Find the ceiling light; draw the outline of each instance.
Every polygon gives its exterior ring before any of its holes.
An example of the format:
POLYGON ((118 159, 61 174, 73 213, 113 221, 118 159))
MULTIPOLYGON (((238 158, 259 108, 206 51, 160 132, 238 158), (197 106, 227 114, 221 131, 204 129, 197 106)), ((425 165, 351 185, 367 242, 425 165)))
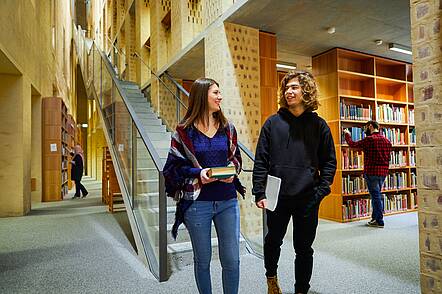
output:
POLYGON ((277 69, 286 70, 294 70, 298 67, 297 66, 296 64, 291 64, 287 63, 283 64, 281 63, 277 63, 276 65, 277 69))
POLYGON ((389 48, 390 50, 402 53, 410 55, 412 55, 412 52, 410 47, 405 46, 394 43, 390 43, 389 46, 389 48))
POLYGON ((81 123, 81 127, 86 128, 88 127, 88 124, 87 123, 83 123, 82 125, 81 123))
POLYGON ((379 39, 374 41, 377 46, 382 45, 383 44, 383 40, 379 39))
POLYGON ((327 33, 332 34, 334 34, 336 31, 335 27, 330 27, 327 29, 327 33))

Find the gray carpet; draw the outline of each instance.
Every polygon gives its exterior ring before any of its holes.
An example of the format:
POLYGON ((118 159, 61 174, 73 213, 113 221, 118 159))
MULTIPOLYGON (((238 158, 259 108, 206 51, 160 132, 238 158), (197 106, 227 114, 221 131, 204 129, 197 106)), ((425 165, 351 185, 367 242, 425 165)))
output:
MULTIPOLYGON (((106 212, 106 207, 101 205, 100 184, 86 178, 84 182, 91 194, 86 198, 53 203, 33 204, 30 216, 0 219, 0 293, 197 293, 193 277, 193 266, 174 274, 167 283, 158 283, 138 259, 132 246, 130 234, 125 233, 128 229, 127 218, 124 213, 112 214, 106 212)), ((321 220, 315 244, 315 259, 311 293, 420 293, 419 282, 418 231, 416 213, 409 213, 385 218, 386 226, 383 230, 365 227, 363 222, 342 224, 321 220)), ((266 293, 263 262, 250 254, 241 257, 241 276, 240 293, 266 293)), ((279 272, 279 276, 284 293, 293 293, 293 258, 289 233, 282 251, 279 272)), ((214 261, 212 267, 213 293, 222 293, 219 261, 214 261)))

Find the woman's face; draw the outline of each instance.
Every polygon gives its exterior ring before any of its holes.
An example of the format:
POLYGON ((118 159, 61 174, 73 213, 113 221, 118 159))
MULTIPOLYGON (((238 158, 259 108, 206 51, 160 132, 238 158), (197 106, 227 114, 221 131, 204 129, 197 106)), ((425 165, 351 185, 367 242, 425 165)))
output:
POLYGON ((214 84, 209 88, 208 93, 208 103, 209 113, 213 113, 219 111, 222 98, 222 96, 218 86, 215 84, 214 84))
POLYGON ((287 102, 287 104, 289 108, 294 107, 298 107, 296 106, 302 105, 303 101, 302 100, 302 93, 301 86, 298 80, 298 78, 293 78, 288 81, 286 85, 284 95, 287 102))

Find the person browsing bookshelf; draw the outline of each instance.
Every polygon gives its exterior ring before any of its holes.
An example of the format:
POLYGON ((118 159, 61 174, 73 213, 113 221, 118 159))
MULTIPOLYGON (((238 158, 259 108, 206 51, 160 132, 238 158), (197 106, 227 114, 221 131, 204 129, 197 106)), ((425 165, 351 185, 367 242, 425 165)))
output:
POLYGON ((370 196, 372 205, 372 215, 371 219, 367 224, 368 226, 382 228, 384 227, 383 212, 383 202, 381 198, 381 190, 389 169, 390 154, 392 150, 392 145, 390 141, 379 132, 379 124, 375 121, 371 120, 365 125, 364 130, 366 137, 361 140, 354 142, 351 137, 351 132, 347 129, 344 130, 346 141, 350 147, 362 149, 364 154, 364 178, 366 182, 370 196))
POLYGON ((264 262, 266 273, 268 293, 282 293, 277 277, 277 271, 281 248, 290 219, 293 219, 293 242, 295 254, 294 274, 295 278, 295 293, 308 293, 313 266, 313 252, 312 245, 317 231, 319 205, 323 198, 330 193, 330 189, 336 170, 336 158, 334 144, 330 129, 325 121, 315 111, 319 105, 316 81, 311 73, 302 71, 293 71, 285 75, 281 82, 279 93, 279 100, 280 108, 277 113, 268 118, 261 129, 256 150, 255 162, 253 170, 253 192, 257 208, 263 209, 267 208, 266 185, 271 176, 280 178, 281 182, 276 207, 273 211, 267 209, 266 214, 268 231, 264 241, 264 262))
POLYGON ((73 195, 72 199, 80 198, 80 197, 82 193, 82 198, 87 197, 88 193, 87 189, 82 185, 81 181, 83 173, 84 165, 84 156, 83 151, 80 145, 75 145, 74 147, 74 151, 70 153, 72 157, 71 165, 71 180, 75 182, 75 188, 76 186, 74 197, 73 195))
POLYGON ((245 191, 238 178, 242 163, 240 152, 237 143, 237 133, 233 124, 226 119, 221 109, 222 96, 217 82, 209 78, 199 78, 192 85, 189 97, 189 107, 183 119, 176 128, 171 140, 171 145, 167 160, 163 170, 166 188, 166 194, 178 201, 174 224, 172 230, 173 237, 176 239, 178 227, 183 222, 189 233, 192 245, 194 257, 194 271, 196 283, 199 293, 207 294, 212 293, 210 265, 212 251, 211 240, 212 221, 217 233, 219 253, 222 269, 222 281, 224 293, 238 294, 239 280, 239 246, 240 234, 239 211, 237 196, 237 191, 244 195, 245 191))

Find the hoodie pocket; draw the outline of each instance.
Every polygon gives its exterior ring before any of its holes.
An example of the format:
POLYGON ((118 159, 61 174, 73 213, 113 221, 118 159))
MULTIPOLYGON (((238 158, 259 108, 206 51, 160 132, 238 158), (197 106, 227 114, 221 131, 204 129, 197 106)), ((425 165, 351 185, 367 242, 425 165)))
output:
POLYGON ((306 167, 297 167, 281 165, 274 165, 270 170, 270 174, 275 176, 281 178, 280 194, 294 196, 303 193, 307 192, 311 193, 314 188, 314 171, 312 171, 312 168, 306 167))

